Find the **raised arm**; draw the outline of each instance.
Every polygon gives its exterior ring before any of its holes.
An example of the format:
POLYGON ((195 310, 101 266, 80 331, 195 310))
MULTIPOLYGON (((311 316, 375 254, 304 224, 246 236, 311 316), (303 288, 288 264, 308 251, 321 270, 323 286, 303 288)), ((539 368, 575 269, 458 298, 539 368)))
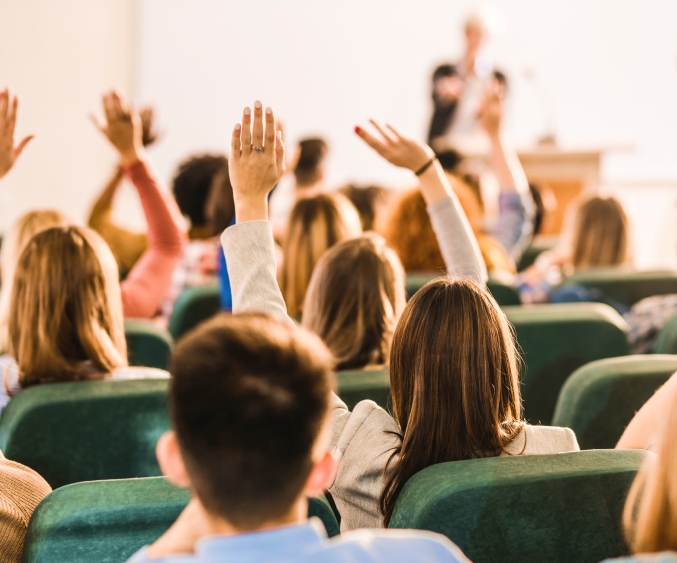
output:
POLYGON ((393 164, 410 170, 418 176, 422 193, 425 200, 444 260, 450 275, 466 277, 481 285, 487 281, 486 268, 476 238, 461 206, 431 148, 426 145, 402 136, 389 125, 389 134, 372 121, 383 139, 376 138, 363 129, 356 127, 355 131, 365 142, 384 158, 393 164))
POLYGON ((93 118, 96 125, 118 151, 125 173, 138 190, 148 227, 149 248, 137 263, 121 286, 124 313, 126 317, 150 318, 157 313, 162 299, 170 284, 172 274, 181 257, 184 238, 179 210, 170 195, 159 187, 157 180, 148 163, 142 141, 142 122, 139 114, 120 92, 115 91, 104 96, 105 123, 93 118))
POLYGON ((12 96, 7 88, 0 93, 0 178, 4 177, 13 167, 25 147, 33 137, 32 135, 26 136, 16 146, 14 137, 18 108, 18 98, 16 95, 12 96))

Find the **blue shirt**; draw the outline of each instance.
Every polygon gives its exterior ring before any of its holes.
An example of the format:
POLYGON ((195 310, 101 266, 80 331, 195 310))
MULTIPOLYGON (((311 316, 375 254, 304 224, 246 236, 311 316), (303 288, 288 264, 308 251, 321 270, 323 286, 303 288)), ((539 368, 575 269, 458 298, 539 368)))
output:
POLYGON ((443 536, 429 532, 402 530, 360 530, 346 533, 329 540, 320 521, 314 518, 304 524, 290 526, 267 531, 248 533, 231 536, 214 536, 197 541, 195 555, 173 556, 162 559, 149 559, 143 549, 133 556, 128 563, 302 563, 369 563, 379 562, 398 563, 470 563, 458 548, 443 536))

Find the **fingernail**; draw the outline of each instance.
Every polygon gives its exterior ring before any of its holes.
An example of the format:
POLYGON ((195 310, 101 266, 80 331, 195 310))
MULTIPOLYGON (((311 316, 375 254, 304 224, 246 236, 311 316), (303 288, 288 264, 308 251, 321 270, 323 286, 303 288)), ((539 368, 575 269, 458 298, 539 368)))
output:
POLYGON ((244 111, 245 115, 250 115, 251 111, 250 108, 246 107, 244 111))
POLYGON ((241 128, 241 127, 240 123, 236 123, 235 126, 235 130, 239 131, 241 128))
POLYGON ((359 126, 355 126, 354 130, 356 134, 359 134, 361 132, 361 128, 359 126))
POLYGON ((282 133, 279 129, 277 132, 277 139, 280 140, 282 139, 282 133))
POLYGON ((262 106, 261 102, 257 100, 255 103, 255 107, 256 109, 260 109, 262 106))
POLYGON ((267 107, 266 110, 266 114, 270 115, 272 113, 272 109, 269 107, 267 107))

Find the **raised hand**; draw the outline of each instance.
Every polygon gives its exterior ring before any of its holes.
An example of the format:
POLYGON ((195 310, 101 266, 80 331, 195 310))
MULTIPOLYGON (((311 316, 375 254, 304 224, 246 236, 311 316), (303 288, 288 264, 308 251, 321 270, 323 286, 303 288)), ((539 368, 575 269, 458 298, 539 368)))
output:
POLYGON ((15 141, 14 137, 18 106, 18 100, 17 96, 12 96, 7 88, 0 93, 0 178, 7 174, 11 169, 27 144, 33 137, 32 135, 26 136, 15 147, 15 141))
POLYGON ((276 132, 274 115, 271 108, 265 109, 265 131, 264 127, 264 114, 261 102, 256 100, 253 121, 250 108, 244 108, 242 124, 236 124, 232 136, 232 149, 229 161, 229 170, 236 212, 236 219, 238 223, 251 220, 267 220, 267 196, 285 171, 284 154, 284 146, 281 139, 281 132, 276 132))
POLYGON ((123 92, 115 90, 103 96, 103 105, 105 120, 101 120, 94 115, 90 116, 95 125, 106 137, 120 154, 122 164, 130 165, 141 159, 144 155, 143 142, 143 124, 139 113, 127 99, 123 92))
POLYGON ((380 155, 393 165, 409 169, 415 172, 419 170, 435 156, 433 151, 428 145, 402 136, 390 125, 385 125, 392 134, 387 134, 375 121, 370 120, 371 124, 377 129, 382 138, 380 139, 373 136, 365 130, 359 127, 355 127, 355 133, 362 139, 380 155))

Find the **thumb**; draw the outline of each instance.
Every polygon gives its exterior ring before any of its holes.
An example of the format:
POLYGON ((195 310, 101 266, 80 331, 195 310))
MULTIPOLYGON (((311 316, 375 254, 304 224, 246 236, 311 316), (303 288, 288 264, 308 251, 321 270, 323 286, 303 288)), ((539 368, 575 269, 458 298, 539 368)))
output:
POLYGON ((88 116, 98 130, 105 134, 106 124, 100 120, 97 116, 91 113, 88 116))
POLYGON ((20 155, 26 146, 34 137, 33 135, 29 135, 24 138, 14 150, 15 156, 16 157, 20 156, 20 155))
POLYGON ((285 161, 284 157, 285 153, 285 149, 284 145, 282 141, 282 134, 281 130, 278 130, 276 136, 275 150, 276 164, 280 175, 285 172, 285 161))

